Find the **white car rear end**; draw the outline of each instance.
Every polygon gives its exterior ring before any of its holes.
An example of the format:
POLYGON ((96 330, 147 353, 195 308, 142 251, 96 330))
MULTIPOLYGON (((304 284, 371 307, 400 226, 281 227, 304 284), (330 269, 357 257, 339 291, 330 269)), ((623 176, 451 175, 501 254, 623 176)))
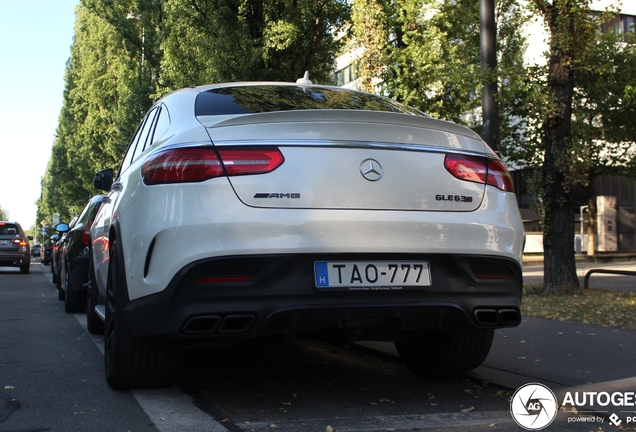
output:
POLYGON ((350 340, 393 340, 408 366, 418 373, 456 373, 476 367, 488 355, 493 329, 520 323, 521 259, 524 232, 510 178, 504 165, 475 133, 455 124, 436 120, 377 96, 330 87, 272 83, 242 83, 183 89, 158 102, 138 131, 112 188, 108 181, 109 203, 104 204, 92 229, 94 274, 93 281, 105 301, 107 377, 114 388, 168 386, 174 377, 180 342, 222 345, 264 336, 326 333, 350 340), (144 349, 164 351, 166 360, 159 368, 145 364, 117 344, 123 339, 132 340, 144 349), (144 371, 143 377, 123 371, 131 362, 144 371))

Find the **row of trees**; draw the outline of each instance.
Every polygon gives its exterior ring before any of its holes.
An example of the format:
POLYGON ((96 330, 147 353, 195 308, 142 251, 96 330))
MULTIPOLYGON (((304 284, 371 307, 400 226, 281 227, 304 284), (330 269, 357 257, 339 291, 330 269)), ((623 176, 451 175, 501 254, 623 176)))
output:
POLYGON ((47 171, 42 180, 42 194, 38 204, 38 221, 57 211, 68 221, 95 192, 92 186, 93 172, 104 167, 116 167, 139 120, 155 100, 176 88, 214 82, 260 80, 294 81, 308 69, 315 83, 331 83, 335 57, 346 50, 359 51, 359 81, 364 89, 381 92, 436 116, 480 130, 480 90, 483 83, 497 78, 499 85, 498 99, 501 116, 501 152, 508 161, 537 170, 537 202, 546 218, 546 268, 555 278, 546 273, 546 290, 555 292, 565 285, 577 285, 571 239, 563 233, 573 233, 570 191, 575 184, 591 185, 595 175, 614 167, 629 175, 635 131, 636 87, 636 42, 632 34, 599 33, 598 28, 609 17, 589 15, 589 0, 497 0, 498 68, 493 74, 480 71, 478 0, 82 0, 76 11, 75 36, 66 70, 64 101, 47 171), (542 17, 549 32, 549 48, 545 65, 529 66, 523 62, 527 44, 522 28, 531 18, 542 17))

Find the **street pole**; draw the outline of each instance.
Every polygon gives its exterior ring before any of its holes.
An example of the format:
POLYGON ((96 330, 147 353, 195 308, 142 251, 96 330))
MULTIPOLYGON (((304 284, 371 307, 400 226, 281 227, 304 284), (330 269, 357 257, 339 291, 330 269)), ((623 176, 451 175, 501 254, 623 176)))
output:
POLYGON ((480 34, 481 64, 483 73, 485 72, 487 79, 482 87, 482 118, 483 128, 482 137, 490 146, 498 154, 500 145, 499 128, 499 119, 498 104, 495 97, 498 90, 496 73, 497 63, 496 40, 495 0, 479 0, 480 34))

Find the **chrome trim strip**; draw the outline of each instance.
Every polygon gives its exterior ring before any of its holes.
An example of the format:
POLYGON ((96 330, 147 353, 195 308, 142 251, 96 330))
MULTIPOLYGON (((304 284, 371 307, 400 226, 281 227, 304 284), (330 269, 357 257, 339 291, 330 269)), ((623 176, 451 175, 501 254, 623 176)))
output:
POLYGON ((231 140, 223 141, 215 141, 214 144, 219 147, 232 146, 267 145, 281 147, 333 147, 350 148, 398 150, 419 152, 440 153, 448 153, 472 155, 484 157, 488 157, 489 153, 456 148, 444 147, 430 145, 376 142, 360 141, 328 140, 231 140))

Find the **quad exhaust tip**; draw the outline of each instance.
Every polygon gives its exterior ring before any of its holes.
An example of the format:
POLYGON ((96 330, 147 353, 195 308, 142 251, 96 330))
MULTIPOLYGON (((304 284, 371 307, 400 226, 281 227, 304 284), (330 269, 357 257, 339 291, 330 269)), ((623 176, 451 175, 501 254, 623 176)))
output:
POLYGON ((521 320, 521 315, 519 311, 515 309, 476 309, 474 312, 476 323, 482 326, 516 326, 520 324, 521 320))
POLYGON ((244 333, 247 332, 254 322, 256 318, 254 314, 233 314, 235 315, 217 316, 219 315, 200 316, 196 316, 189 319, 183 327, 182 333, 192 335, 228 334, 244 333))

